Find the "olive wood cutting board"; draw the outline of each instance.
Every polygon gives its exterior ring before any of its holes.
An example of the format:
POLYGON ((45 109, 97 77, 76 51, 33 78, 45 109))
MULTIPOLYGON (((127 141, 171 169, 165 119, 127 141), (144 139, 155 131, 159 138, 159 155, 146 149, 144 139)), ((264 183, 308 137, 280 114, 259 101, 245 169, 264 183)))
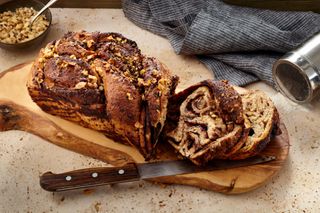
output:
MULTIPOLYGON (((0 73, 0 131, 17 130, 25 131, 38 136, 54 144, 67 149, 111 164, 115 166, 120 166, 130 162, 144 162, 143 158, 138 151, 131 147, 115 142, 96 131, 82 127, 76 124, 48 114, 44 112, 31 100, 26 87, 26 82, 30 71, 31 63, 26 63, 15 66, 10 69, 0 73)), ((195 186, 222 193, 233 194, 246 192, 255 189, 264 184, 281 169, 288 155, 289 149, 289 140, 287 131, 283 123, 281 126, 282 134, 273 139, 261 154, 276 156, 277 160, 263 164, 231 169, 196 173, 150 179, 153 181, 163 183, 181 184, 195 186)), ((177 159, 177 155, 169 145, 165 144, 159 144, 158 160, 177 159)))

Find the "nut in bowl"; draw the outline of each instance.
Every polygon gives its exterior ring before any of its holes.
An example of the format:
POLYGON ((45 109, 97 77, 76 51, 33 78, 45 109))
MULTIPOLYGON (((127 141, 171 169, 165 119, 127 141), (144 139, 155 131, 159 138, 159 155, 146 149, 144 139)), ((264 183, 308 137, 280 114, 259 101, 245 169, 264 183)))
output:
POLYGON ((0 6, 0 47, 7 49, 20 49, 29 47, 37 45, 41 43, 49 31, 51 24, 52 17, 51 13, 48 8, 31 26, 29 22, 30 18, 45 6, 43 3, 33 0, 24 1, 22 0, 18 0, 16 1, 10 1, 1 5, 0 6))

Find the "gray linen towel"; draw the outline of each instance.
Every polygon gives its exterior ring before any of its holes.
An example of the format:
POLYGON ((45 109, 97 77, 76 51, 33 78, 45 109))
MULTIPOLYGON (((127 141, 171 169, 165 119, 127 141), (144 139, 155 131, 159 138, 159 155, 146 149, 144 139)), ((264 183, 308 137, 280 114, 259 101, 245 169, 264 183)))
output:
POLYGON ((320 31, 320 15, 312 12, 299 12, 275 11, 258 9, 235 6, 226 4, 218 0, 123 0, 122 3, 124 13, 126 17, 137 25, 156 34, 166 37, 169 41, 177 54, 196 55, 208 68, 214 72, 216 79, 228 79, 232 84, 239 85, 245 85, 260 79, 273 86, 274 84, 272 77, 272 64, 285 53, 295 48, 317 32, 320 31))

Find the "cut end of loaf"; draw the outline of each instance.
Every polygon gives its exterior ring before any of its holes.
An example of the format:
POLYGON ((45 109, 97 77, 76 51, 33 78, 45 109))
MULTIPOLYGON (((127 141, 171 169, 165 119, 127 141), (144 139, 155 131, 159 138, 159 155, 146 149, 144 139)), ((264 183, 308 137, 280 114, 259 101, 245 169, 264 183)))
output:
POLYGON ((244 128, 243 110, 240 96, 232 87, 225 82, 213 81, 208 80, 191 87, 171 98, 181 101, 181 105, 177 106, 173 104, 169 106, 168 124, 165 135, 168 142, 183 156, 189 159, 197 165, 202 165, 215 158, 220 158, 226 154, 231 152, 233 147, 239 142, 241 138, 247 136, 243 134, 244 128), (179 118, 172 119, 173 115, 169 114, 175 111, 179 111, 179 118), (179 107, 179 109, 173 109, 179 107))
POLYGON ((198 165, 203 165, 213 159, 242 159, 254 156, 264 149, 274 134, 279 134, 279 117, 276 109, 272 101, 262 91, 247 91, 240 95, 230 86, 226 82, 210 81, 204 81, 185 90, 171 98, 173 103, 169 105, 168 121, 165 129, 164 138, 183 156, 189 159, 194 163, 198 165))

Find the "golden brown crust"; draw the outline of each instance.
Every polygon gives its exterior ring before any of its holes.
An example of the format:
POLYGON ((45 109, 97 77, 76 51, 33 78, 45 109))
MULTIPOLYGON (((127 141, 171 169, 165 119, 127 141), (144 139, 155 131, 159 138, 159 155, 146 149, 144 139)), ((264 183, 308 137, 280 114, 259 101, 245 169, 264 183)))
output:
POLYGON ((84 31, 75 33, 69 32, 61 39, 50 43, 41 51, 34 63, 28 85, 29 92, 33 100, 45 111, 51 114, 60 116, 66 119, 77 122, 81 125, 104 132, 110 137, 117 141, 135 146, 147 159, 152 156, 160 132, 166 119, 168 99, 174 91, 176 84, 177 78, 157 60, 142 55, 135 42, 128 39, 117 33, 89 33, 84 31))

